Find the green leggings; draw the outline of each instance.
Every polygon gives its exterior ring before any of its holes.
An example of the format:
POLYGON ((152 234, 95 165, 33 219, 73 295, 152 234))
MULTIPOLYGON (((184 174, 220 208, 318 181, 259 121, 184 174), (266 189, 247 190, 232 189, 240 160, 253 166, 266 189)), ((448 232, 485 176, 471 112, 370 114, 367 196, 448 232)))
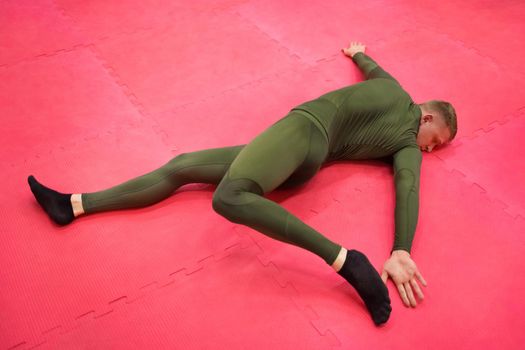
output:
POLYGON ((272 191, 278 187, 282 188, 300 185, 314 176, 328 155, 328 145, 327 138, 314 118, 303 112, 293 111, 260 134, 248 144, 229 147, 210 149, 180 154, 158 169, 103 191, 82 194, 83 207, 86 214, 112 210, 142 207, 156 203, 172 195, 180 186, 191 183, 201 183, 218 184, 213 196, 212 204, 215 211, 232 222, 248 226, 272 238, 301 247, 314 253, 331 265, 335 260, 342 246, 331 241, 276 203, 264 198, 264 194, 272 191))

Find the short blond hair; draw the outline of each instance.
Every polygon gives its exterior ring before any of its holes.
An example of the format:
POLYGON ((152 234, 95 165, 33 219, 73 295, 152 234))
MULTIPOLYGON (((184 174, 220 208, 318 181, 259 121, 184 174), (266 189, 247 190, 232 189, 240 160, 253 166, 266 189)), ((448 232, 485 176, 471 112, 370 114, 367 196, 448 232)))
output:
POLYGON ((456 112, 452 105, 448 102, 440 100, 432 100, 419 104, 426 110, 433 112, 442 117, 450 131, 451 135, 449 141, 452 141, 455 137, 457 133, 457 119, 456 112))

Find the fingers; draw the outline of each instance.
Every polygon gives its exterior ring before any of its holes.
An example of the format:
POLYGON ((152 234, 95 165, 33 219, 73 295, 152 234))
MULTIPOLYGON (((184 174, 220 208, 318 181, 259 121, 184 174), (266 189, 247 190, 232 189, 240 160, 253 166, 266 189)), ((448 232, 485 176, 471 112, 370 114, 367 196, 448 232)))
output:
POLYGON ((349 47, 356 46, 365 46, 364 44, 360 42, 352 41, 351 43, 350 41, 349 47))
POLYGON ((417 303, 412 290, 411 286, 409 282, 405 282, 404 285, 406 291, 408 295, 408 298, 412 307, 416 307, 417 305, 417 303))
POLYGON ((404 284, 402 283, 398 283, 397 286, 399 293, 403 302, 407 307, 411 305, 410 304, 409 300, 407 296, 407 292, 405 290, 404 284))
POLYGON ((419 299, 423 300, 424 298, 424 296, 418 284, 415 279, 411 279, 410 282, 415 291, 419 298, 419 299))
MULTIPOLYGON (((411 278, 410 282, 419 298, 422 300, 424 299, 424 296, 422 291, 419 285, 416 280, 417 279, 411 278)), ((419 271, 416 268, 415 274, 418 280, 426 287, 427 285, 427 283, 419 271)))
POLYGON ((404 264, 395 258, 391 257, 385 264, 386 270, 384 266, 381 275, 384 284, 390 276, 395 283, 401 298, 406 307, 416 307, 417 305, 416 295, 420 300, 424 300, 424 295, 420 286, 419 285, 418 280, 426 287, 427 283, 413 262, 409 261, 412 264, 404 264))
POLYGON ((352 57, 356 53, 360 52, 364 53, 366 48, 366 47, 363 43, 359 42, 350 42, 350 44, 348 48, 343 48, 342 51, 345 55, 352 57))
POLYGON ((410 306, 415 307, 417 306, 417 302, 412 289, 413 287, 419 299, 423 300, 424 296, 420 288, 415 279, 411 279, 410 282, 398 283, 397 286, 399 293, 404 304, 408 307, 410 306))
POLYGON ((425 281, 423 277, 417 269, 415 272, 416 276, 426 288, 427 285, 427 282, 425 281))

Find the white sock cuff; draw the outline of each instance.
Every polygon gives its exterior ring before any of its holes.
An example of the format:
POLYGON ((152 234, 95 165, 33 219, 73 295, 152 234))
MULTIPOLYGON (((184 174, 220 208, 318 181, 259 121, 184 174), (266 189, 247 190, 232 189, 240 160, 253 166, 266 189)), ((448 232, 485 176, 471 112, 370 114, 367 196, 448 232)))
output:
POLYGON ((343 247, 341 247, 341 249, 336 259, 332 265, 331 265, 334 269, 334 270, 338 272, 342 267, 346 259, 347 250, 343 247))

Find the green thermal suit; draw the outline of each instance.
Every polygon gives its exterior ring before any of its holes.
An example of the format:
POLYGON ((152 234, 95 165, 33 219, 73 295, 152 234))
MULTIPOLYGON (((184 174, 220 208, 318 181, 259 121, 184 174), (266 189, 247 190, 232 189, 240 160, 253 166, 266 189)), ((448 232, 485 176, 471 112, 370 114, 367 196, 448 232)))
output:
POLYGON ((324 163, 337 160, 370 159, 392 157, 396 196, 395 221, 395 238, 392 250, 402 249, 410 252, 418 217, 419 195, 419 178, 422 155, 416 141, 421 115, 420 109, 394 78, 377 65, 372 59, 363 53, 358 53, 352 58, 366 76, 365 81, 330 92, 296 107, 252 140, 249 144, 210 149, 180 154, 158 169, 116 186, 102 191, 82 194, 83 207, 87 214, 102 211, 142 207, 155 203, 169 196, 181 186, 190 183, 209 183, 218 185, 213 196, 212 205, 214 210, 232 222, 248 226, 275 239, 307 249, 331 264, 335 261, 341 247, 306 224, 278 204, 265 198, 264 194, 275 189, 299 185, 313 177, 324 163))

